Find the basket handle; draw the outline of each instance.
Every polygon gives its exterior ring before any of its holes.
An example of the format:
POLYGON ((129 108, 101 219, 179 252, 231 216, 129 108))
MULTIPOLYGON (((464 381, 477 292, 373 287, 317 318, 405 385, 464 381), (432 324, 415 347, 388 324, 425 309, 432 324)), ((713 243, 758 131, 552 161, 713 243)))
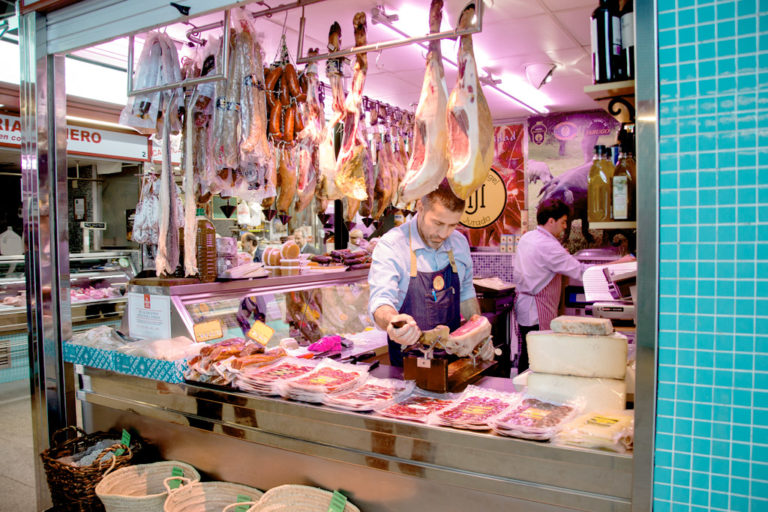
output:
POLYGON ((70 441, 66 439, 66 435, 71 431, 75 431, 76 435, 73 440, 86 435, 85 431, 79 427, 73 425, 69 425, 71 426, 64 427, 54 432, 51 439, 54 447, 58 448, 62 445, 70 441), (62 442, 60 442, 59 437, 63 434, 65 434, 65 440, 62 442))
POLYGON ((117 460, 117 455, 114 453, 116 449, 124 448, 128 451, 127 455, 130 459, 132 457, 132 453, 130 447, 120 443, 116 443, 102 451, 99 455, 94 462, 98 461, 100 471, 104 461, 104 457, 108 454, 112 455, 111 460, 111 465, 103 475, 104 476, 108 475, 115 467, 117 460))
POLYGON ((173 480, 180 480, 183 485, 188 485, 192 483, 192 479, 186 477, 180 476, 174 476, 163 479, 163 484, 169 496, 180 489, 181 487, 174 489, 170 489, 169 482, 173 480))
POLYGON ((221 511, 224 512, 228 512, 234 507, 244 506, 249 506, 249 508, 259 503, 255 501, 245 501, 243 502, 239 502, 228 505, 221 511))

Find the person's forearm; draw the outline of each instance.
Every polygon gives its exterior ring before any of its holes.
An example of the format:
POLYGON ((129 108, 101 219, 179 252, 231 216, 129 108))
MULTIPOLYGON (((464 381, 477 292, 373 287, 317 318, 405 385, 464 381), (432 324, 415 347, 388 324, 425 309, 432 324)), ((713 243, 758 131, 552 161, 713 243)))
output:
POLYGON ((392 317, 398 314, 398 313, 392 306, 388 305, 383 305, 378 307, 374 313, 374 320, 377 326, 383 330, 386 330, 390 322, 392 317))
POLYGON ((472 315, 481 313, 479 302, 475 296, 460 303, 460 311, 465 320, 468 320, 472 315))

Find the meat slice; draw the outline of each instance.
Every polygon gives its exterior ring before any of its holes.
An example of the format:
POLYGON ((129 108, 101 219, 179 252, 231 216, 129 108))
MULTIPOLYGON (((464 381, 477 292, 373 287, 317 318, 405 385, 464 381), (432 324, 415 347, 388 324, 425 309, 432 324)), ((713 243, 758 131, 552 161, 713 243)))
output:
MULTIPOLYGON (((458 77, 457 82, 449 98, 447 108, 448 150, 450 166, 447 173, 447 179, 455 195, 464 200, 484 183, 489 173, 493 158, 493 130, 491 114, 479 82, 471 35, 461 36, 458 57, 458 77)), ((461 14, 458 27, 461 30, 468 28, 475 13, 475 4, 469 4, 461 14)))
MULTIPOLYGON (((436 189, 445 177, 448 168, 447 139, 447 128, 445 118, 448 96, 442 59, 440 41, 430 41, 425 74, 420 97, 415 116, 413 146, 412 153, 407 165, 407 173, 399 188, 400 200, 407 203, 419 198, 436 189)), ((430 11, 430 32, 439 32, 443 5, 443 0, 432 0, 430 11)))
MULTIPOLYGON (((367 150, 367 143, 364 139, 360 127, 360 120, 362 112, 362 93, 367 71, 367 53, 358 53, 356 58, 351 90, 344 105, 344 129, 342 143, 337 160, 337 168, 335 178, 335 182, 341 193, 357 203, 351 203, 359 207, 361 201, 367 199, 366 175, 364 165, 364 154, 367 150)), ((366 25, 366 16, 364 12, 357 12, 353 19, 355 39, 355 46, 363 46, 367 44, 366 25)))

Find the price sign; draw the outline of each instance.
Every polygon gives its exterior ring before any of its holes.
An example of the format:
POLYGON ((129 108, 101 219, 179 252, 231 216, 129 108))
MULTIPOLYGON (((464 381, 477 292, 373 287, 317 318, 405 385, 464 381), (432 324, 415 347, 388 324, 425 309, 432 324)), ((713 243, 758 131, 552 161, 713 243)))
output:
POLYGON ((275 330, 264 323, 257 320, 251 327, 247 334, 248 337, 254 341, 264 346, 266 346, 269 341, 274 334, 275 330))
POLYGON ((223 331, 221 321, 217 319, 215 320, 194 324, 193 329, 196 342, 206 342, 223 337, 223 331))

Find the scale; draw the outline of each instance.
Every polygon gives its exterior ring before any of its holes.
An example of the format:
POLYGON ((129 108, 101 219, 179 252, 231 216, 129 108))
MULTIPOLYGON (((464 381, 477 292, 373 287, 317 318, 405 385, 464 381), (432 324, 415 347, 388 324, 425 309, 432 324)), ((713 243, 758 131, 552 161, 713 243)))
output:
POLYGON ((83 253, 87 253, 91 252, 91 231, 102 231, 106 230, 107 224, 104 222, 86 221, 82 221, 80 225, 83 231, 83 253))

